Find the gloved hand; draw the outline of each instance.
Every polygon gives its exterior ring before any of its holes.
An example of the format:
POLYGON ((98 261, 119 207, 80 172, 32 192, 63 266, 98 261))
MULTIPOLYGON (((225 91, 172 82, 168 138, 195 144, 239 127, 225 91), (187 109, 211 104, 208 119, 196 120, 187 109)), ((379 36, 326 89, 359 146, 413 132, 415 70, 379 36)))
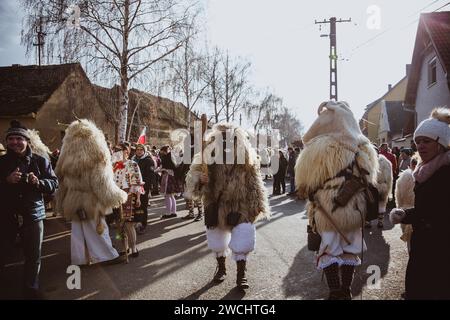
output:
POLYGON ((404 218, 406 214, 404 210, 403 209, 395 208, 393 209, 392 209, 389 215, 389 218, 392 224, 396 224, 401 223, 401 222, 404 218))

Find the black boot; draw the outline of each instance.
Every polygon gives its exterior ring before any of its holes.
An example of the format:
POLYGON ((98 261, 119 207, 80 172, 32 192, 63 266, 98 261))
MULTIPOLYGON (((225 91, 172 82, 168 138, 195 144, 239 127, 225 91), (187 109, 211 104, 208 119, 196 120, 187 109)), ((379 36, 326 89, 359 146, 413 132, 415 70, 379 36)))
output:
POLYGON ((237 262, 237 275, 236 284, 238 288, 243 289, 248 289, 249 287, 247 279, 245 275, 246 269, 246 261, 244 260, 240 260, 238 261, 237 262))
POLYGON ((217 267, 216 272, 214 276, 213 281, 216 283, 220 283, 224 281, 226 277, 226 272, 225 257, 217 257, 217 267))
POLYGON ((339 276, 339 267, 337 263, 334 263, 329 266, 323 269, 323 270, 325 274, 330 292, 329 295, 328 300, 339 300, 341 297, 342 291, 341 293, 341 288, 339 276))
POLYGON ((342 299, 345 300, 351 300, 352 298, 351 291, 351 287, 353 280, 355 271, 355 267, 350 265, 342 265, 341 268, 342 289, 342 299))

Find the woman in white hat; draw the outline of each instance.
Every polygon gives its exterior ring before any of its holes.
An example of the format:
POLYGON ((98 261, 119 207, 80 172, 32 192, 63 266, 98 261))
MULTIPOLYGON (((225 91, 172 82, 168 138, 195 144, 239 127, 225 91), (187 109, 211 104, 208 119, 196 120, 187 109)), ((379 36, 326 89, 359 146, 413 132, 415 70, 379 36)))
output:
POLYGON ((405 285, 406 299, 450 299, 450 234, 449 230, 450 224, 450 195, 449 191, 450 177, 450 109, 443 108, 433 110, 430 118, 421 122, 414 133, 414 139, 422 161, 416 168, 413 173, 416 183, 414 208, 408 209, 393 209, 390 214, 391 222, 398 223, 411 224, 414 231, 411 238, 411 249, 406 274, 405 285))

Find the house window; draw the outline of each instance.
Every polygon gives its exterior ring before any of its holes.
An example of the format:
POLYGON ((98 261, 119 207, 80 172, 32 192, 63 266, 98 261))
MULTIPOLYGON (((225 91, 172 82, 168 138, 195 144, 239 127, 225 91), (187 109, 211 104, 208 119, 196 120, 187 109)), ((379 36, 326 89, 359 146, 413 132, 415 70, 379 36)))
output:
POLYGON ((431 86, 436 83, 436 57, 434 57, 428 64, 428 86, 431 86))

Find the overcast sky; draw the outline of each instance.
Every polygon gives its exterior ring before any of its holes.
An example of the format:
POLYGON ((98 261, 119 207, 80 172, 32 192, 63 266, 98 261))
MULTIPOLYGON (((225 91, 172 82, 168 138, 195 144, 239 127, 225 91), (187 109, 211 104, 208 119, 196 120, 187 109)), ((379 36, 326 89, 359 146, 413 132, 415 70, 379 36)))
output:
MULTIPOLYGON (((207 27, 209 42, 229 51, 233 55, 241 55, 252 62, 251 82, 257 87, 262 89, 268 87, 283 99, 285 105, 295 112, 306 128, 315 120, 318 105, 329 98, 329 38, 319 36, 329 33, 329 25, 322 25, 322 31, 313 21, 333 18, 352 19, 352 23, 337 23, 337 46, 339 59, 338 64, 338 99, 349 102, 357 118, 361 117, 365 106, 385 93, 389 84, 396 84, 405 74, 405 65, 411 62, 413 48, 420 12, 430 12, 450 2, 446 0, 391 0, 387 1, 347 0, 318 0, 310 1, 288 0, 204 0, 206 4, 207 27), (377 10, 379 14, 379 27, 377 23, 377 10)), ((22 16, 15 0, 0 0, 0 65, 36 63, 25 59, 24 47, 20 46, 20 29, 22 16)), ((450 10, 449 5, 439 10, 450 10)))

